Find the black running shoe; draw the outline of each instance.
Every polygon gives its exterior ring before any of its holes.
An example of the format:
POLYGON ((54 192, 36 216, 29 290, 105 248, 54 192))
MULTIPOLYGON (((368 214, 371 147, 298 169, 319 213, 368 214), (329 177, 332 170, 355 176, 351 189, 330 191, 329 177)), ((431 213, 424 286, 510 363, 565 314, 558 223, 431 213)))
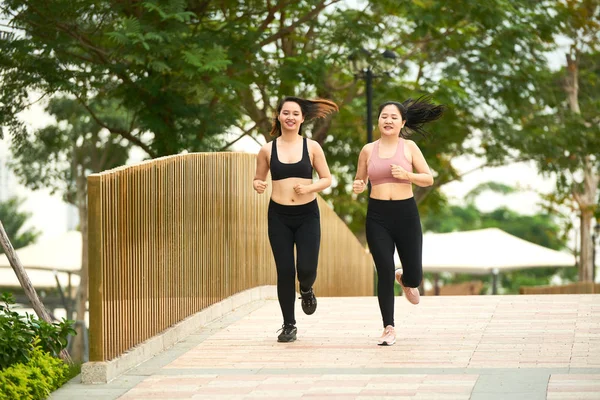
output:
POLYGON ((302 308, 305 314, 312 315, 316 311, 317 305, 317 300, 315 296, 312 287, 308 292, 304 292, 300 289, 301 298, 300 296, 302 308))
POLYGON ((281 332, 278 337, 278 342, 291 342, 296 340, 297 329, 294 325, 290 324, 284 324, 280 330, 281 330, 281 332))

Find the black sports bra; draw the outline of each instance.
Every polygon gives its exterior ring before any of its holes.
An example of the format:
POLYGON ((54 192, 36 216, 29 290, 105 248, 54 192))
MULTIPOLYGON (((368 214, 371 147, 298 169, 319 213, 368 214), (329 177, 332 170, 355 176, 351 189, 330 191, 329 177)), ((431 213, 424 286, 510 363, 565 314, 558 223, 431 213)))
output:
POLYGON ((313 175, 312 169, 313 170, 308 150, 307 139, 303 137, 303 151, 301 160, 296 163, 281 163, 278 158, 276 142, 278 138, 274 138, 272 145, 270 167, 271 173, 271 177, 273 181, 294 177, 301 178, 312 179, 313 175))

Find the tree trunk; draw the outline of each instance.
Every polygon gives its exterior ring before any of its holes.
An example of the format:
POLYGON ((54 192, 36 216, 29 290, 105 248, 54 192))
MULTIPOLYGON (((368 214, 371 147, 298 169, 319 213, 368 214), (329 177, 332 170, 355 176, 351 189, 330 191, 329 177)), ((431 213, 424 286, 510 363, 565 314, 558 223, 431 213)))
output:
MULTIPOLYGON (((578 101, 578 60, 576 55, 566 54, 567 62, 567 72, 568 74, 566 78, 564 87, 569 105, 571 111, 576 114, 580 114, 580 109, 578 101)), ((576 52, 573 50, 574 54, 576 52)))
POLYGON ((581 247, 579 273, 579 281, 593 281, 593 243, 591 237, 591 220, 593 217, 593 212, 590 208, 581 210, 580 219, 580 227, 581 247))
POLYGON ((273 121, 266 113, 268 109, 268 98, 263 97, 263 102, 265 105, 264 109, 260 109, 257 105, 252 92, 249 88, 244 90, 238 90, 237 93, 242 106, 248 115, 257 126, 257 130, 264 136, 267 142, 271 140, 270 133, 273 121))
POLYGON ((80 275, 80 281, 77 292, 76 299, 76 312, 77 326, 76 328, 77 334, 74 339, 72 351, 74 359, 79 362, 84 362, 87 358, 84 346, 84 338, 86 326, 85 323, 85 316, 87 311, 88 291, 88 280, 89 275, 88 268, 88 246, 87 193, 87 189, 86 178, 83 171, 79 171, 77 178, 77 204, 79 215, 79 222, 82 239, 82 255, 80 275))
POLYGON ((596 201, 598 186, 600 182, 600 177, 595 170, 592 162, 589 156, 585 156, 585 162, 583 187, 581 191, 574 190, 574 197, 580 210, 580 250, 579 281, 593 281, 593 275, 594 262, 593 258, 594 254, 593 248, 594 244, 591 237, 591 222, 593 218, 596 205, 596 201))
MULTIPOLYGON (((573 194, 575 201, 579 208, 580 212, 580 248, 579 281, 591 281, 593 276, 593 245, 591 237, 591 221, 593 217, 596 204, 596 197, 600 178, 593 165, 590 156, 585 156, 583 169, 584 177, 582 190, 578 190, 576 182, 573 182, 574 186, 573 194)), ((581 114, 578 99, 578 61, 576 49, 572 48, 570 53, 566 55, 567 63, 567 76, 565 80, 564 88, 570 109, 575 114, 581 114)))
MULTIPOLYGON (((39 318, 51 324, 53 322, 49 314, 40 300, 38 295, 16 253, 6 233, 2 223, 0 220, 0 243, 24 291, 32 305, 34 310, 39 318)), ((67 363, 72 364, 71 358, 66 350, 61 350, 60 357, 67 363)))

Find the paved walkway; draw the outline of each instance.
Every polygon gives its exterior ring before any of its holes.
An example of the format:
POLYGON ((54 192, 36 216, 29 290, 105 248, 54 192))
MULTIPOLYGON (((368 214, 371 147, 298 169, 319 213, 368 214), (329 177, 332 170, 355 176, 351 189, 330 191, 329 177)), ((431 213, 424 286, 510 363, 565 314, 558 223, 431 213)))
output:
POLYGON ((281 323, 278 303, 273 300, 255 302, 241 307, 110 383, 103 385, 81 385, 77 377, 55 393, 51 399, 298 399, 462 399, 466 400, 523 399, 600 399, 600 295, 547 295, 543 296, 493 296, 423 297, 420 305, 412 306, 402 297, 396 298, 396 328, 399 337, 396 345, 387 348, 374 345, 382 330, 376 298, 320 298, 317 312, 312 316, 304 316, 297 301, 298 341, 287 344, 276 343, 277 330, 281 323))

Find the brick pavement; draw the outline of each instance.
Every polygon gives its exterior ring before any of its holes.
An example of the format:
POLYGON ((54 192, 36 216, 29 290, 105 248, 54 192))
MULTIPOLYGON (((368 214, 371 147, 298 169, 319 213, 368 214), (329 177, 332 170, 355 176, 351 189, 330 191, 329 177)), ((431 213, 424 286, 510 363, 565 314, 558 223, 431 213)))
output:
POLYGON ((297 301, 298 341, 291 343, 277 343, 276 338, 281 318, 278 303, 273 300, 250 303, 212 323, 168 350, 106 385, 84 386, 74 380, 53 395, 52 399, 98 398, 145 399, 295 399, 504 399, 600 399, 600 295, 545 295, 541 296, 474 296, 422 297, 421 305, 413 306, 401 297, 396 298, 396 328, 399 339, 393 347, 376 346, 382 327, 376 298, 320 298, 317 313, 312 316, 304 316, 297 301))

